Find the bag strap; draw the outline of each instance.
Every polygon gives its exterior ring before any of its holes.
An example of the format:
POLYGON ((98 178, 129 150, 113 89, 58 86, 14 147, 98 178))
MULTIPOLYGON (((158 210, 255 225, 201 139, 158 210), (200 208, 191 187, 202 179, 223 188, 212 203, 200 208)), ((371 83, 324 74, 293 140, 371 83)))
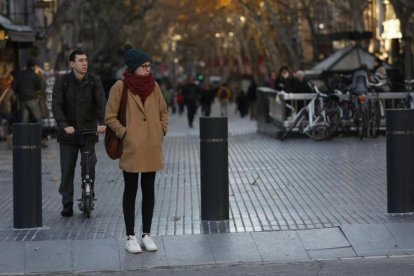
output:
POLYGON ((0 98, 0 103, 1 103, 3 99, 9 91, 11 89, 7 88, 3 91, 3 92, 0 98))
POLYGON ((123 82, 123 87, 122 96, 119 109, 118 112, 118 118, 120 123, 124 126, 126 126, 126 110, 128 94, 127 93, 127 87, 125 84, 125 82, 123 82))

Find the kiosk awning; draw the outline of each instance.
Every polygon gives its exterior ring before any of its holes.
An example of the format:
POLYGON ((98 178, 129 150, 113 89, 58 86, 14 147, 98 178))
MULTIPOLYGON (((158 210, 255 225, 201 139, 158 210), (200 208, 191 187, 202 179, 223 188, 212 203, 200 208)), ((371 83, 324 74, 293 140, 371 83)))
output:
POLYGON ((16 25, 12 24, 10 20, 5 17, 1 15, 0 16, 0 29, 4 29, 9 40, 13 42, 19 42, 30 43, 35 41, 35 35, 31 27, 26 25, 16 25))

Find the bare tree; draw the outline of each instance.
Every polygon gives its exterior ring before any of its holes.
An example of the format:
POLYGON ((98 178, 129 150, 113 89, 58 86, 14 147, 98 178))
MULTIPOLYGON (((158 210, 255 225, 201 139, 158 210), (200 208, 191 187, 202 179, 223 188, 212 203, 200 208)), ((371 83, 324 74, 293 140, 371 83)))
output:
POLYGON ((300 0, 301 4, 302 15, 305 19, 308 25, 310 32, 311 37, 310 38, 312 44, 313 60, 314 61, 318 60, 319 56, 319 46, 317 36, 318 34, 314 16, 315 8, 319 3, 317 3, 321 1, 313 0, 300 0))
MULTIPOLYGON (((93 1, 71 0, 61 0, 55 20, 47 35, 51 38, 48 44, 49 54, 53 62, 57 57, 66 55, 68 50, 81 44, 85 49, 91 50, 90 57, 93 63, 106 70, 122 62, 117 53, 121 45, 128 41, 149 52, 155 61, 166 63, 171 74, 176 70, 177 64, 173 61, 177 60, 185 69, 215 71, 225 74, 235 71, 241 74, 252 72, 257 75, 259 71, 259 63, 264 62, 267 70, 273 70, 283 64, 288 64, 294 68, 302 67, 304 52, 311 42, 313 53, 313 60, 317 60, 319 56, 319 23, 325 23, 323 30, 325 34, 341 31, 356 31, 361 32, 365 30, 363 14, 369 4, 369 0, 350 0, 342 1, 320 0, 265 0, 259 1, 237 0, 182 0, 178 1, 164 0, 125 0, 121 1, 105 0, 93 1), (309 26, 309 37, 303 38, 305 32, 301 28, 304 22, 309 26), (206 61, 207 69, 199 68, 198 61, 206 61)), ((412 14, 407 9, 411 11, 410 0, 392 0, 400 19, 407 18, 412 14)), ((408 21, 401 20, 405 42, 412 37, 408 21)), ((409 48, 410 43, 404 45, 406 55, 410 55, 409 48)))
POLYGON ((124 42, 127 37, 132 37, 130 33, 125 32, 126 27, 133 24, 143 19, 145 15, 155 4, 157 0, 135 0, 117 1, 107 0, 93 1, 71 0, 63 0, 60 4, 48 32, 50 55, 51 63, 57 64, 56 59, 60 52, 65 53, 69 49, 81 46, 90 52, 90 59, 94 61, 108 60, 113 62, 117 51, 124 42), (72 32, 70 39, 65 39, 67 32, 72 32))

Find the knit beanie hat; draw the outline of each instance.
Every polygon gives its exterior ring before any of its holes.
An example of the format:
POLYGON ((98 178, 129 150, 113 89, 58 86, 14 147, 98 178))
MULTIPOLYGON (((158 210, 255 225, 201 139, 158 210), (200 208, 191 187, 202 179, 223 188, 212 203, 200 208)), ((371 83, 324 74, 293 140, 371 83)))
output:
POLYGON ((125 49, 124 53, 123 54, 123 58, 127 66, 128 70, 132 73, 140 66, 145 63, 147 62, 151 62, 151 58, 145 53, 142 51, 138 49, 131 48, 129 49, 125 49))

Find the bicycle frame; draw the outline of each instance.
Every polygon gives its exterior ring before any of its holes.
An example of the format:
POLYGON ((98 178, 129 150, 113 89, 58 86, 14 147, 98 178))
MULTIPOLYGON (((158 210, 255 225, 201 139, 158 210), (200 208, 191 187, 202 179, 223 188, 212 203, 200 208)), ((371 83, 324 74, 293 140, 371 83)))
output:
POLYGON ((308 123, 306 127, 303 130, 304 133, 309 136, 310 132, 311 129, 316 125, 322 122, 326 122, 326 117, 324 116, 323 105, 323 100, 319 94, 317 94, 317 96, 313 99, 309 103, 306 108, 308 113, 308 123), (316 113, 316 109, 317 105, 321 110, 321 111, 320 115, 323 115, 321 116, 317 116, 316 113), (318 103, 318 105, 315 104, 318 103))
POLYGON ((377 89, 380 87, 386 82, 380 82, 376 83, 368 82, 367 85, 368 90, 351 93, 353 100, 354 107, 353 118, 356 123, 357 127, 358 134, 360 139, 371 136, 375 138, 378 136, 379 127, 381 118, 384 117, 385 109, 385 104, 379 98, 379 94, 381 90, 377 89))
POLYGON ((306 135, 310 137, 315 140, 321 140, 331 138, 332 134, 336 131, 337 124, 333 125, 333 123, 328 117, 328 111, 330 115, 331 114, 338 115, 337 119, 341 119, 343 114, 341 109, 337 107, 331 108, 325 104, 325 101, 329 96, 321 92, 314 85, 314 88, 316 95, 311 101, 296 114, 290 127, 286 130, 284 134, 281 138, 282 141, 292 129, 297 126, 306 135), (305 120, 307 118, 306 124, 303 128, 302 125, 305 120))

